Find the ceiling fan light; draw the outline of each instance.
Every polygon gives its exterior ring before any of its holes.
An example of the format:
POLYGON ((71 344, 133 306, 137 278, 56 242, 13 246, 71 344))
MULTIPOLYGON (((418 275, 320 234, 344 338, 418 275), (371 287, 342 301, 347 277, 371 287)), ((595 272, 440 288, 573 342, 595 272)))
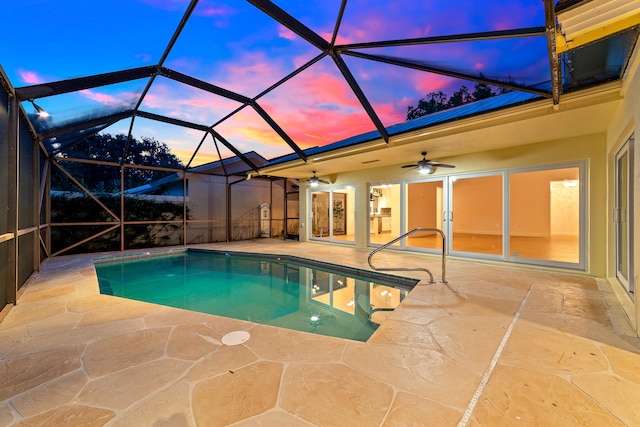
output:
POLYGON ((418 172, 422 175, 432 174, 435 172, 435 168, 431 165, 420 165, 418 169, 418 172))
POLYGON ((309 179, 309 185, 312 187, 317 187, 319 184, 319 179, 315 176, 314 176, 309 179))

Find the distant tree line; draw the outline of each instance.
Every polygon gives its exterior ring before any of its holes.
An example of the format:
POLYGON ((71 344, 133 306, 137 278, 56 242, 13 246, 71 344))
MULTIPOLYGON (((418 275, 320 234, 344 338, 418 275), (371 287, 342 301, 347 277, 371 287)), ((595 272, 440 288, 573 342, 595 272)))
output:
POLYGON ((410 120, 440 111, 445 110, 505 93, 510 90, 502 88, 495 89, 483 83, 476 83, 474 90, 470 93, 467 86, 463 85, 449 97, 441 91, 433 92, 428 94, 423 98, 419 100, 417 106, 409 106, 407 113, 406 120, 410 120))
MULTIPOLYGON (((166 144, 153 138, 143 137, 139 139, 131 138, 125 154, 127 136, 123 134, 114 135, 108 134, 97 134, 85 140, 64 149, 58 158, 75 158, 136 165, 163 167, 175 169, 181 169, 183 165, 179 158, 172 154, 166 144)), ((102 193, 112 193, 120 191, 120 167, 108 166, 69 161, 61 163, 62 167, 90 191, 102 193)), ((133 188, 168 175, 167 171, 161 171, 137 168, 127 168, 125 175, 125 189, 133 188)), ((52 176, 52 190, 77 191, 77 187, 61 172, 57 171, 52 176)))

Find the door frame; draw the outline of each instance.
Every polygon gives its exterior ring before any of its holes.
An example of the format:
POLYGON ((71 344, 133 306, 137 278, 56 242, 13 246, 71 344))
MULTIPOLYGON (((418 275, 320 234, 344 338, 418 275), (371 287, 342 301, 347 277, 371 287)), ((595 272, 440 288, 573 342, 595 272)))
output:
POLYGON ((612 219, 614 223, 615 257, 615 274, 616 278, 621 284, 629 296, 633 295, 634 291, 634 261, 633 241, 634 231, 634 212, 633 208, 634 198, 634 134, 632 134, 624 143, 616 153, 614 157, 614 204, 612 212, 612 219), (625 277, 624 272, 620 271, 622 246, 623 243, 621 225, 624 220, 627 224, 626 237, 626 246, 628 270, 625 277), (626 166, 626 185, 627 195, 621 195, 621 183, 620 168, 619 162, 625 154, 627 159, 626 166), (621 197, 625 197, 626 209, 620 208, 621 202, 621 197))

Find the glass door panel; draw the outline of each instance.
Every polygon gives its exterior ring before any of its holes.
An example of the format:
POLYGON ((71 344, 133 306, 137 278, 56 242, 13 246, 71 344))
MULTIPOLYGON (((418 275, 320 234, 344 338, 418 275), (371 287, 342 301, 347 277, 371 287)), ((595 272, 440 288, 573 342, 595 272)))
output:
MULTIPOLYGON (((402 234, 401 227, 401 184, 386 184, 384 185, 375 185, 370 188, 370 211, 369 234, 369 243, 381 245, 391 241, 397 238, 402 234)), ((398 242, 393 245, 398 246, 402 242, 398 242)))
POLYGON ((615 172, 615 207, 613 213, 613 218, 615 225, 616 249, 616 276, 629 292, 633 292, 634 290, 632 279, 632 267, 630 262, 632 249, 630 243, 632 217, 630 208, 632 205, 630 202, 632 193, 630 177, 631 171, 631 162, 630 147, 632 146, 633 136, 629 140, 616 155, 615 172))
MULTIPOLYGON (((442 230, 446 233, 443 215, 445 214, 444 193, 444 183, 441 179, 436 181, 409 183, 407 187, 407 232, 416 228, 436 228, 442 230)), ((436 232, 417 232, 406 238, 406 246, 418 249, 429 249, 442 250, 442 238, 440 234, 436 232)))
POLYGON ((465 252, 503 256, 503 175, 492 175, 476 177, 451 178, 451 208, 447 213, 445 221, 449 221, 452 228, 451 239, 450 237, 452 252, 465 252))
POLYGON ((510 256, 514 258, 525 258, 570 263, 580 263, 580 172, 578 167, 510 173, 509 207, 510 217, 510 256))
POLYGON ((332 236, 334 240, 351 242, 355 241, 355 208, 355 201, 354 196, 355 194, 353 189, 341 189, 332 191, 332 236))
POLYGON ((328 239, 330 238, 330 192, 322 191, 312 192, 311 199, 311 220, 312 224, 311 233, 311 237, 315 238, 328 239))
POLYGON ((339 190, 325 191, 315 191, 311 193, 311 238, 342 242, 355 242, 355 193, 353 189, 348 188, 339 190))

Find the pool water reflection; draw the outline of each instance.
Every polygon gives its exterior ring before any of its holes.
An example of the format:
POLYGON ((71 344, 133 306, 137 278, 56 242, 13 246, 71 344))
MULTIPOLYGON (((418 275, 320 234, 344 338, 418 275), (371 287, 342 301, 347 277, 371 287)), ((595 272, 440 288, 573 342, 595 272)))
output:
POLYGON ((193 250, 186 250, 161 256, 132 259, 120 257, 116 260, 96 260, 95 264, 101 293, 286 328, 361 341, 367 341, 386 314, 398 306, 410 289, 416 284, 415 280, 364 271, 287 256, 193 250))

